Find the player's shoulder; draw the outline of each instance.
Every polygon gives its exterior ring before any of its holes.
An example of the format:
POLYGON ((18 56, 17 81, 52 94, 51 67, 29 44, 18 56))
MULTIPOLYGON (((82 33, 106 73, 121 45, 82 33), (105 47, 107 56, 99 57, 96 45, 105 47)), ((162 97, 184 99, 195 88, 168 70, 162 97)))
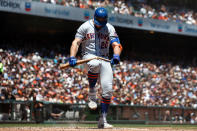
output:
POLYGON ((106 26, 112 26, 113 28, 113 25, 109 23, 107 23, 106 26))
POLYGON ((108 29, 111 29, 115 27, 111 24, 109 23, 108 23, 106 25, 108 29))
POLYGON ((94 26, 93 25, 92 19, 90 20, 89 20, 83 23, 81 26, 86 27, 94 26))

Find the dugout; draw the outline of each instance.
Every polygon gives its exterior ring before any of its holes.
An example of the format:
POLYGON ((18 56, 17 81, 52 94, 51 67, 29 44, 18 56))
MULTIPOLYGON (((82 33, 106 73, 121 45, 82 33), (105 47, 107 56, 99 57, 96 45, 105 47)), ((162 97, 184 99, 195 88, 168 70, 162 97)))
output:
MULTIPOLYGON (((10 110, 13 114, 11 116, 7 115, 8 119, 2 119, 2 114, 0 111, 0 123, 56 123, 79 123, 88 123, 90 124, 97 123, 99 117, 98 112, 98 110, 90 110, 87 105, 83 104, 66 104, 58 103, 42 102, 43 104, 43 110, 42 112, 38 111, 36 111, 34 107, 34 103, 31 101, 21 102, 23 101, 0 101, 0 105, 6 104, 9 105, 13 105, 13 107, 18 105, 22 106, 24 105, 28 105, 30 110, 28 113, 29 117, 23 119, 23 115, 24 111, 22 109, 19 113, 17 117, 14 116, 15 108, 11 108, 10 110), (61 114, 57 117, 51 117, 49 113, 61 114)), ((197 110, 193 108, 178 107, 156 106, 148 106, 132 105, 134 106, 128 105, 124 105, 120 104, 122 105, 114 105, 110 107, 107 119, 110 123, 125 124, 190 124, 190 123, 189 119, 187 122, 188 113, 190 116, 191 112, 193 113, 197 113, 197 110), (181 119, 177 119, 176 116, 181 117, 181 119), (186 121, 182 121, 185 117, 186 121), (166 113, 169 112, 169 114, 166 113)), ((3 107, 1 105, 0 109, 3 107)), ((197 123, 192 123, 195 124, 197 123)))

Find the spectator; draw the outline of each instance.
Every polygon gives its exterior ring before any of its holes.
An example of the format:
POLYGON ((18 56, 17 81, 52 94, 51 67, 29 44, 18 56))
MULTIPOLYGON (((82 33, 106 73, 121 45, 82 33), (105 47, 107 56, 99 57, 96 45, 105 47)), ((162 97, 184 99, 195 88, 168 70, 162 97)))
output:
POLYGON ((196 25, 197 23, 196 15, 197 13, 188 9, 184 9, 183 11, 180 11, 176 8, 168 6, 170 7, 165 6, 167 5, 162 4, 161 6, 157 3, 155 6, 155 2, 140 1, 134 2, 136 1, 116 0, 117 1, 111 0, 102 0, 104 1, 98 0, 76 0, 78 1, 71 0, 65 1, 67 0, 40 0, 41 2, 48 3, 57 4, 65 6, 80 7, 78 8, 92 9, 94 10, 99 7, 105 7, 108 11, 112 13, 127 14, 132 15, 136 17, 139 17, 157 19, 166 21, 183 22, 188 24, 192 24, 196 25))
POLYGON ((0 74, 2 77, 3 73, 3 64, 0 59, 0 74))
POLYGON ((191 114, 192 113, 188 112, 185 118, 186 122, 190 122, 191 120, 191 114))
POLYGON ((169 110, 166 110, 165 113, 164 117, 164 121, 171 121, 171 115, 169 110))
POLYGON ((51 118, 57 120, 61 119, 62 116, 63 118, 64 111, 60 109, 55 107, 56 108, 53 108, 51 113, 50 114, 51 118))
POLYGON ((0 100, 3 101, 8 99, 8 93, 4 87, 2 90, 1 88, 0 100))
POLYGON ((38 101, 37 102, 37 97, 36 93, 33 93, 33 97, 34 107, 34 116, 36 123, 42 123, 44 119, 43 118, 43 103, 38 101))

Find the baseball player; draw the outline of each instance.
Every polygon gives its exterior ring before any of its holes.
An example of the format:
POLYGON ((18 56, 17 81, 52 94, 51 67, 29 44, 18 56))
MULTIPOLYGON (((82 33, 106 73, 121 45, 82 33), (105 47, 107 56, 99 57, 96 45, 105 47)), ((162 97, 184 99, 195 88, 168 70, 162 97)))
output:
POLYGON ((113 75, 112 71, 111 64, 118 64, 120 60, 120 56, 122 48, 117 34, 114 28, 111 24, 107 23, 108 16, 107 11, 105 8, 101 7, 96 9, 94 15, 94 19, 89 20, 84 23, 79 27, 75 36, 75 38, 71 45, 70 52, 69 65, 73 67, 73 66, 77 65, 76 64, 77 59, 75 57, 78 51, 80 44, 82 45, 82 53, 83 59, 88 59, 97 56, 105 58, 108 58, 110 44, 113 48, 113 58, 111 59, 111 63, 103 60, 99 60, 95 59, 92 60, 87 63, 88 70, 89 92, 89 101, 88 105, 91 109, 95 109, 97 108, 96 97, 96 92, 95 87, 97 80, 97 79, 100 74, 100 79, 102 91, 101 106, 101 116, 98 122, 98 128, 112 128, 113 126, 107 123, 106 117, 107 115, 109 105, 111 100, 112 94, 112 85, 113 75))

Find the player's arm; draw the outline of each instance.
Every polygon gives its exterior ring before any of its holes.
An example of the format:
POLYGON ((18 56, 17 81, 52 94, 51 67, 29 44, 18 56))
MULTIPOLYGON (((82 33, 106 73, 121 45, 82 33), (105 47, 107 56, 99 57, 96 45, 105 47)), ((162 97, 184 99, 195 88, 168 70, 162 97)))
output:
POLYGON ((119 38, 115 30, 115 28, 111 25, 109 25, 109 29, 110 35, 109 34, 110 40, 110 45, 112 45, 113 49, 113 54, 114 52, 113 57, 111 60, 111 64, 118 64, 120 61, 120 53, 121 55, 122 48, 119 38))
POLYGON ((118 37, 115 38, 111 40, 111 44, 113 49, 114 55, 113 53, 113 57, 111 61, 111 64, 118 64, 120 60, 120 55, 122 51, 122 45, 121 45, 118 37))
POLYGON ((83 27, 85 27, 83 23, 78 29, 76 34, 75 37, 75 38, 72 43, 70 50, 69 65, 73 67, 76 65, 77 61, 77 59, 75 57, 78 51, 80 44, 85 36, 85 32, 86 28, 83 27))
POLYGON ((117 42, 113 42, 112 45, 114 54, 118 54, 120 57, 120 55, 122 51, 122 45, 121 44, 117 42))
POLYGON ((75 38, 72 43, 70 50, 70 57, 75 57, 78 51, 80 44, 82 41, 82 39, 80 38, 75 38))
POLYGON ((82 39, 77 37, 73 40, 70 50, 69 65, 73 67, 76 65, 77 61, 77 59, 75 57, 78 51, 80 44, 82 41, 82 39))

